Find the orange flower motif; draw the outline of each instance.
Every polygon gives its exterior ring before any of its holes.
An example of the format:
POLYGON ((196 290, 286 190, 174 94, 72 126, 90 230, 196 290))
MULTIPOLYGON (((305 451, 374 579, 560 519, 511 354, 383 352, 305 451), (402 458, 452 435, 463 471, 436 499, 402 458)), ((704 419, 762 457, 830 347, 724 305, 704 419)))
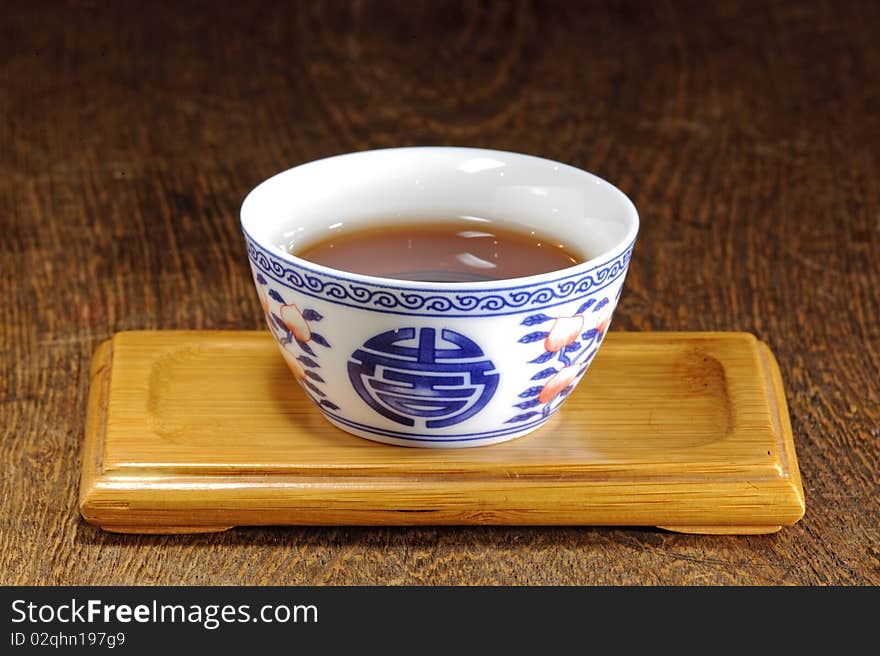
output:
POLYGON ((280 317, 287 327, 294 335, 299 342, 308 342, 311 338, 311 330, 296 305, 291 304, 281 306, 280 311, 280 317))
POLYGON ((539 403, 547 403, 572 383, 577 376, 581 367, 581 364, 574 364, 563 368, 549 379, 549 380, 543 387, 538 397, 539 403))
POLYGON ((306 372, 304 366, 295 358, 297 357, 285 348, 281 351, 285 361, 296 379, 301 380, 306 379, 306 372))
POLYGON ((556 319, 549 333, 545 339, 544 345, 545 351, 552 352, 556 352, 575 341, 582 330, 584 319, 580 314, 572 317, 561 317, 556 319))

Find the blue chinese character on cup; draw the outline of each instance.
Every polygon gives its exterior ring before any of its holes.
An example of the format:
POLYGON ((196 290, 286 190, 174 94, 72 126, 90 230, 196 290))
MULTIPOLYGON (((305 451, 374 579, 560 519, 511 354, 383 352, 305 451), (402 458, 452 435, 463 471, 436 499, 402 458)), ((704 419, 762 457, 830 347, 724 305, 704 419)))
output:
POLYGON ((499 376, 494 365, 475 342, 462 334, 449 329, 440 330, 439 340, 436 329, 407 327, 384 332, 371 338, 352 354, 348 367, 350 381, 361 398, 378 413, 397 423, 414 427, 417 421, 424 422, 425 428, 442 428, 459 423, 475 415, 489 402, 497 388, 499 376))

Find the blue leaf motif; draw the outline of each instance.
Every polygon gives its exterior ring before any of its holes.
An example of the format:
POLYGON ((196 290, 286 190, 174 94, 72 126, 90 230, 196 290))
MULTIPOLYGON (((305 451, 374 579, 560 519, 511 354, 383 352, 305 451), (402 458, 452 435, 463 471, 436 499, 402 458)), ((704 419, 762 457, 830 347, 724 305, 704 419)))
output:
POLYGON ((563 398, 568 395, 573 391, 574 387, 574 385, 570 385, 565 388, 559 392, 558 396, 560 397, 558 398, 563 398))
POLYGON ((597 304, 595 308, 593 308, 593 312, 597 312, 598 311, 610 302, 608 298, 604 298, 597 304))
POLYGON ((547 361, 552 358, 555 354, 554 352, 546 351, 529 362, 530 363, 538 364, 543 363, 547 361))
POLYGON ((557 373, 556 369, 552 367, 544 369, 532 376, 531 380, 540 380, 551 376, 557 373))
POLYGON ((518 340, 519 343, 530 343, 544 339, 548 336, 549 332, 545 331, 540 331, 527 334, 518 340))
POLYGON ((581 346, 580 342, 575 341, 564 348, 564 352, 566 353, 570 353, 579 350, 581 346))
POLYGON ((307 380, 302 380, 303 384, 310 390, 316 394, 323 397, 327 395, 316 386, 307 380))
POLYGON ((515 423, 525 421, 534 416, 541 414, 542 413, 532 411, 525 413, 516 416, 506 421, 505 423, 515 423))
POLYGON ((312 332, 311 335, 311 341, 328 348, 331 348, 330 344, 327 341, 322 335, 312 332))
POLYGON ((267 282, 263 275, 258 273, 256 279, 259 284, 263 285, 267 284, 267 282))
POLYGON ((315 352, 309 347, 307 343, 297 340, 297 343, 301 349, 302 350, 306 353, 312 356, 316 356, 315 352))
POLYGON ((548 321, 554 320, 554 318, 546 315, 542 313, 539 313, 525 318, 521 323, 521 325, 530 326, 536 325, 548 321))
POLYGON ((332 402, 326 399, 322 399, 319 403, 319 405, 326 407, 332 410, 340 410, 339 406, 332 402))
POLYGON ((323 320, 323 315, 312 309, 305 309, 302 313, 303 318, 307 321, 316 322, 323 320))
POLYGON ((274 323, 281 329, 286 333, 289 332, 287 327, 281 318, 275 313, 271 313, 271 317, 274 323))
POLYGON ((581 305, 576 314, 579 314, 590 308, 595 302, 595 299, 590 299, 581 305))
POLYGON ((535 386, 527 389, 518 395, 520 399, 521 398, 527 398, 535 396, 538 396, 543 388, 542 386, 535 386))
POLYGON ((270 289, 268 293, 269 297, 277 301, 283 305, 285 302, 283 298, 278 292, 273 289, 270 289))
POLYGON ((307 356, 300 356, 296 358, 301 362, 307 367, 320 368, 320 366, 318 363, 307 356))
POLYGON ((540 404, 540 401, 536 398, 535 398, 516 404, 513 406, 522 409, 526 409, 534 407, 540 404))
POLYGON ((578 375, 582 375, 587 368, 598 351, 598 345, 592 349, 580 362, 581 368, 579 371, 578 375))
POLYGON ((582 339, 586 341, 590 341, 595 339, 598 333, 597 329, 593 328, 593 329, 587 331, 582 334, 582 339))
POLYGON ((321 376, 314 372, 310 370, 306 370, 305 373, 306 376, 318 382, 323 383, 325 382, 323 378, 321 376))

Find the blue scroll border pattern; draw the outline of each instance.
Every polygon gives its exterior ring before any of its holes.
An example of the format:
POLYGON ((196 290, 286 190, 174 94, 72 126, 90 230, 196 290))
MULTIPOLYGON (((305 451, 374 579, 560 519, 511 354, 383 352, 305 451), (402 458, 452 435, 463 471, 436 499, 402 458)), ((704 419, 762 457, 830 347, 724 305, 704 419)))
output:
POLYGON ((351 307, 366 308, 378 312, 416 316, 495 316, 519 313, 552 306, 578 299, 607 287, 626 273, 635 241, 631 242, 622 253, 586 271, 568 275, 540 285, 514 286, 509 288, 461 291, 454 288, 427 291, 395 286, 366 285, 342 277, 319 274, 283 260, 261 247, 245 231, 244 236, 249 258, 257 270, 285 287, 314 298, 351 307))

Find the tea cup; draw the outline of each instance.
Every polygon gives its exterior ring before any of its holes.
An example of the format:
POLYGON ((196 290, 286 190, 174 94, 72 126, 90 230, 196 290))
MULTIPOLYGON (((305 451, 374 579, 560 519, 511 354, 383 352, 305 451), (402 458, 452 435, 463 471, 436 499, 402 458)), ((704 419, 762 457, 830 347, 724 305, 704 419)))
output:
POLYGON ((328 421, 354 436, 400 446, 442 448, 484 446, 518 438, 540 428, 561 408, 598 353, 621 295, 639 226, 638 210, 621 190, 596 175, 560 162, 520 153, 461 147, 407 147, 354 152, 302 164, 272 176, 251 190, 241 206, 241 225, 256 290, 269 328, 287 365, 305 393, 328 421), (567 247, 586 254, 582 262, 559 270, 525 277, 479 282, 419 282, 364 275, 323 266, 290 253, 289 244, 320 240, 341 223, 353 228, 370 227, 393 221, 436 221, 459 216, 481 217, 520 230, 535 230, 563 241, 567 247))

